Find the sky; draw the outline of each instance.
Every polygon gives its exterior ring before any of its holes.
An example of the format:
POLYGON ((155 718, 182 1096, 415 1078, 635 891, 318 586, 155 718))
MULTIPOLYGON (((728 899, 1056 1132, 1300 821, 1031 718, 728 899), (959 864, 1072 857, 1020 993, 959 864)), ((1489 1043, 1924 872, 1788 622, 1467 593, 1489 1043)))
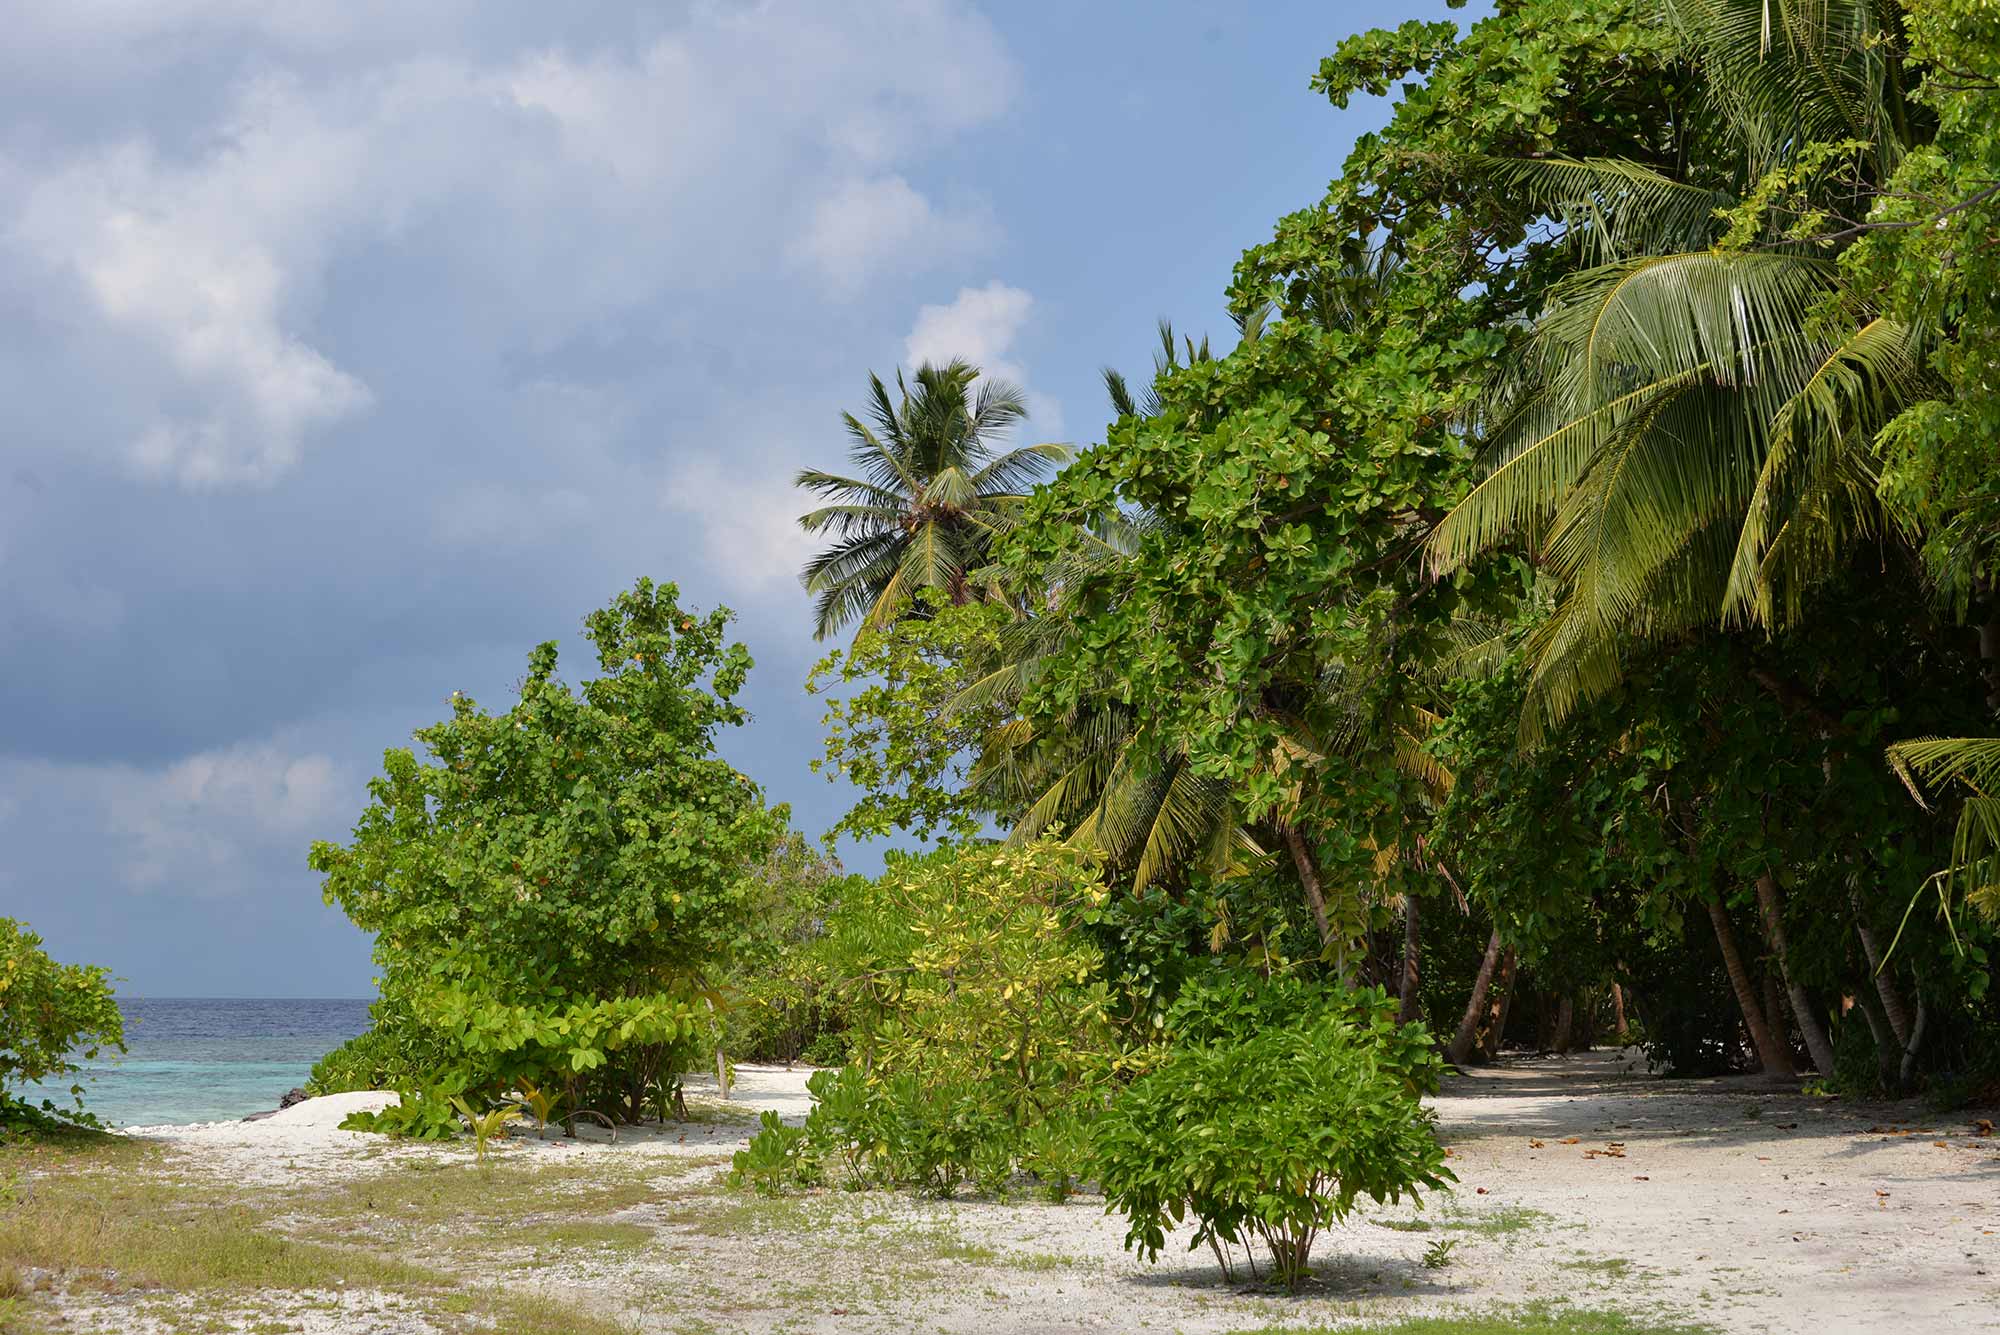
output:
MULTIPOLYGON (((321 902, 306 848, 349 832, 382 756, 463 692, 504 710, 532 645, 554 637, 575 653, 582 617, 641 575, 677 582, 687 605, 732 607, 757 664, 746 698, 755 718, 722 749, 815 838, 846 806, 842 791, 810 772, 822 706, 800 688, 819 652, 796 569, 809 553, 793 472, 844 461, 840 412, 860 405, 868 373, 961 355, 1026 388, 1030 437, 1091 444, 1108 419, 1098 368, 1147 372, 1159 317, 1226 343, 1225 291, 1234 261, 1284 214, 1318 199, 1356 137, 1387 119, 1379 99, 1336 111, 1307 87, 1319 59, 1356 28, 1453 14, 1443 4, 805 0, 681 4, 440 0, 19 0, 0 61, 0 915, 28 921, 59 959, 109 965, 129 996, 368 996, 369 940, 321 902)), ((851 869, 879 867, 880 848, 847 848, 851 869)))

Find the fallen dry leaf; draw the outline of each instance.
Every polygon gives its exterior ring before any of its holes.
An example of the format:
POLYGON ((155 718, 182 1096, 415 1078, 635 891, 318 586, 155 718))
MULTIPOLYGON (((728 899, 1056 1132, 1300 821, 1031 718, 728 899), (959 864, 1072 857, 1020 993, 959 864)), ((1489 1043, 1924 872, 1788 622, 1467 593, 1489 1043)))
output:
POLYGON ((1529 1139, 1529 1147, 1532 1149, 1539 1149, 1544 1147, 1544 1142, 1538 1139, 1529 1139))
POLYGON ((1580 1137, 1569 1137, 1563 1138, 1560 1143, 1568 1145, 1576 1144, 1580 1142, 1580 1137))
POLYGON ((1974 1121, 1973 1126, 1973 1134, 1983 1137, 1989 1137, 1994 1135, 1994 1122, 1990 1119, 1981 1118, 1974 1121))
POLYGON ((1642 1181, 1648 1181, 1649 1177, 1646 1175, 1635 1175, 1633 1180, 1642 1181))

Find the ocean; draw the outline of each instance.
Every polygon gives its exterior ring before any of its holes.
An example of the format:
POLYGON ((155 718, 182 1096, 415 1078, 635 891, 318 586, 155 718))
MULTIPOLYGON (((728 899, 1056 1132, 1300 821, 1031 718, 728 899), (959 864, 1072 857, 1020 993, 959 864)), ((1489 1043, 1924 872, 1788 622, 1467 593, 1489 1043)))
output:
MULTIPOLYGON (((85 1085, 84 1108, 116 1126, 180 1124, 231 1119, 275 1108, 286 1091, 303 1084, 317 1058, 368 1027, 368 1000, 119 998, 129 1052, 99 1057, 79 1079, 85 1085)), ((61 1106, 68 1106, 67 1081, 45 1092, 61 1106)))

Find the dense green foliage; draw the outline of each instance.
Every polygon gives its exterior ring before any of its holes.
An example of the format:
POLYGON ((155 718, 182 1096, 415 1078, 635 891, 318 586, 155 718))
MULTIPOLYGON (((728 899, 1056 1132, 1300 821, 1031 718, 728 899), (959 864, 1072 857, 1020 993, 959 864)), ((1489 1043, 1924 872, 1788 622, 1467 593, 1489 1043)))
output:
POLYGON ((992 820, 1017 841, 1055 836, 1098 853, 1110 878, 1105 948, 1151 984, 1155 1017, 1194 957, 1322 969, 1346 983, 1388 983, 1467 1060, 1513 1040, 1566 1048, 1620 1027, 1681 1072, 1757 1064, 1894 1090, 1995 1062, 1994 926, 1948 912, 1959 899, 1989 904, 1994 831, 1981 743, 2000 714, 2000 592, 1993 584, 1992 303, 1978 296, 1994 250, 1973 240, 1995 207, 1993 21, 1977 4, 1520 1, 1471 26, 1413 23, 1348 39, 1317 72, 1328 99, 1400 91, 1389 126, 1360 140, 1327 194, 1244 255, 1229 292, 1236 347, 1169 349, 1142 394, 1115 376, 1106 439, 1028 500, 988 573, 1005 595, 977 628, 908 621, 880 630, 860 658, 884 683, 835 701, 832 757, 865 791, 853 832, 992 820), (1897 745, 1918 802, 1883 756, 1897 745), (1860 1069, 1833 1053, 1874 1049, 1860 1069))
POLYGON ((830 918, 819 958, 840 995, 852 1062, 837 1080, 825 1071, 813 1078, 816 1107, 804 1133, 767 1128, 737 1162, 740 1176, 767 1185, 815 1178, 827 1162, 842 1165, 851 1180, 913 1186, 946 1196, 967 1179, 990 1191, 1002 1188, 1020 1171, 1035 1173, 1059 1199, 1079 1170, 1081 1130, 1093 1106, 1100 1105, 1123 1055, 1102 954, 1080 928, 1105 895, 1088 857, 1054 844, 1003 850, 975 845, 942 849, 926 857, 894 859, 883 878, 850 894, 830 918))
MULTIPOLYGON (((744 936, 750 867, 768 853, 783 827, 783 811, 767 810, 754 784, 714 754, 714 732, 746 717, 735 699, 752 664, 745 649, 724 639, 728 615, 683 612, 673 587, 643 581, 585 622, 601 674, 574 689, 558 680, 555 643, 535 649, 516 704, 497 716, 456 695, 451 718, 417 733, 430 759, 393 749, 349 845, 315 844, 312 865, 325 876, 325 896, 376 936, 391 1035, 411 1024, 453 1059, 443 1067, 409 1073, 404 1086, 419 1100, 469 1093, 497 1094, 522 1077, 566 1090, 568 1107, 634 1118, 669 1107, 708 1023, 713 986, 744 936)), ((403 1060, 379 1049, 407 1040, 386 1037, 354 1058, 403 1060)))
POLYGON ((95 1060, 104 1049, 124 1050, 123 1020, 112 994, 108 971, 103 967, 57 963, 44 951, 42 939, 13 918, 0 918, 0 1131, 13 1127, 39 1128, 61 1120, 96 1125, 82 1105, 83 1086, 72 1083, 68 1106, 46 1098, 32 1104, 22 1097, 23 1086, 77 1074, 80 1061, 95 1060))

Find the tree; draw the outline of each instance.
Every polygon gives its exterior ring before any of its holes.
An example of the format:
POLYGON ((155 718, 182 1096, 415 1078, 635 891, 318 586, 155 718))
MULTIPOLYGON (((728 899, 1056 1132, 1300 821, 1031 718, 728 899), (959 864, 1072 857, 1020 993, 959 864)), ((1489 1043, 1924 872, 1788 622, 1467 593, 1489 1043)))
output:
POLYGON ((40 1125, 56 1118, 92 1123, 83 1110, 81 1084, 69 1087, 74 1106, 65 1109, 44 1098, 37 1108, 19 1099, 20 1086, 75 1074, 82 1069, 76 1059, 93 1060, 105 1049, 124 1051, 122 1016, 113 998, 107 968, 56 963, 42 948, 42 939, 13 918, 0 918, 0 1131, 13 1124, 40 1125))
POLYGON ((999 451, 995 441, 1028 415, 1021 391, 1008 383, 981 378, 978 368, 957 359, 941 368, 927 363, 916 370, 913 389, 898 372, 896 401, 880 378, 871 374, 868 421, 844 413, 855 477, 802 469, 795 483, 832 502, 799 519, 807 533, 833 535, 836 543, 810 560, 801 574, 806 590, 816 596, 815 634, 823 640, 859 617, 864 627, 878 627, 908 610, 917 589, 938 587, 957 605, 983 596, 974 579, 996 537, 1011 527, 1022 490, 1049 465, 1068 461, 1068 448, 1048 442, 999 451))
POLYGON ((458 1081, 474 1085, 519 1074, 560 1081, 636 1115, 673 1094, 679 1048, 708 1022, 701 996, 744 932, 750 868, 765 856, 784 827, 785 810, 766 808, 756 785, 715 754, 715 733, 748 717, 736 700, 752 664, 746 649, 723 638, 731 614, 684 611, 674 586, 643 580, 585 621, 601 674, 575 688, 558 680, 555 642, 535 648, 516 704, 497 716, 455 694, 450 718, 416 733, 430 758, 391 749, 349 844, 314 843, 310 864, 324 876, 324 896, 376 937, 385 994, 412 995, 421 1018, 448 1034, 467 1060, 458 1081))
POLYGON ((1431 556, 1446 571, 1511 535, 1525 538, 1558 600, 1532 637, 1534 688, 1524 727, 1529 734, 1615 683, 1636 648, 1724 620, 1771 625, 1799 617, 1807 594, 1843 569, 1857 542, 1883 530, 1872 459, 1875 435, 1923 391, 1917 327, 1880 311, 1846 283, 1837 248, 1858 233, 1831 228, 1838 210, 1865 207, 1916 140, 1898 61, 1899 21, 1868 0, 1837 0, 1818 9, 1753 0, 1682 0, 1668 7, 1679 53, 1701 72, 1717 116, 1691 119, 1638 158, 1545 157, 1485 163, 1496 182, 1540 203, 1586 266, 1550 287, 1528 344, 1505 363, 1482 413, 1485 477, 1436 529, 1431 556))

